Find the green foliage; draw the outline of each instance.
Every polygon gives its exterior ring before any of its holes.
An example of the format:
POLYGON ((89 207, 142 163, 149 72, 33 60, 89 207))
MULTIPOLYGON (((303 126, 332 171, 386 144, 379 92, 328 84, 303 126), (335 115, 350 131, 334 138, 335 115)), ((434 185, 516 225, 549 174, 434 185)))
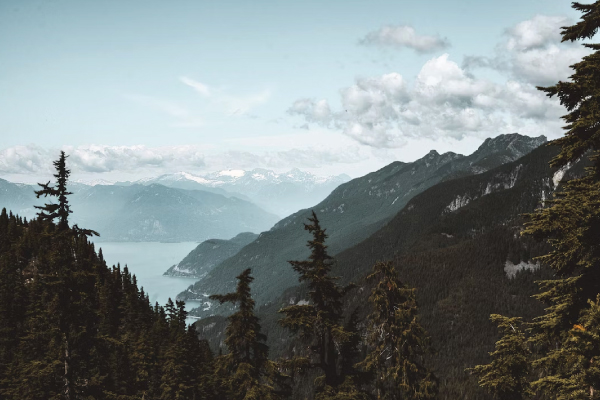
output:
POLYGON ((229 302, 237 306, 237 311, 227 318, 229 322, 226 331, 225 343, 229 352, 216 358, 216 376, 228 397, 237 400, 279 399, 281 394, 275 386, 283 382, 284 376, 279 373, 279 367, 272 361, 268 360, 268 348, 265 343, 266 337, 261 331, 259 320, 254 313, 255 303, 251 296, 250 284, 253 280, 250 269, 247 269, 237 277, 238 283, 236 292, 220 295, 213 295, 209 297, 222 303, 229 302))
POLYGON ((353 285, 342 287, 336 284, 337 278, 331 276, 330 272, 333 264, 333 259, 327 252, 325 229, 321 228, 318 218, 313 212, 308 224, 304 224, 304 228, 311 233, 313 237, 307 245, 312 252, 306 261, 289 261, 294 270, 299 273, 299 281, 308 284, 310 303, 301 305, 293 305, 278 310, 286 316, 279 321, 282 326, 300 334, 305 346, 306 351, 299 350, 291 363, 299 363, 303 366, 320 369, 325 374, 316 381, 319 388, 327 386, 335 387, 344 381, 338 363, 340 359, 339 346, 352 340, 353 336, 341 326, 342 314, 342 299, 346 292, 355 286, 353 285))
POLYGON ((496 314, 492 314, 490 318, 498 327, 503 336, 496 344, 496 351, 489 353, 493 361, 489 364, 477 366, 471 370, 473 374, 479 377, 479 385, 494 394, 495 398, 502 400, 518 400, 527 398, 531 393, 528 376, 530 351, 527 342, 527 338, 521 328, 521 318, 517 317, 511 318, 496 314))
POLYGON ((378 262, 373 266, 373 271, 366 279, 377 281, 372 291, 369 300, 374 308, 368 319, 367 340, 370 351, 360 366, 373 374, 379 399, 433 399, 437 393, 437 380, 424 366, 424 357, 430 350, 430 339, 418 320, 415 290, 409 288, 401 282, 392 262, 378 262))
MULTIPOLYGON (((596 307, 594 302, 600 292, 600 247, 597 242, 600 235, 600 161, 597 153, 600 148, 600 133, 597 128, 600 105, 600 87, 597 82, 600 77, 600 45, 585 43, 594 52, 572 66, 574 72, 568 82, 560 82, 553 86, 539 89, 551 96, 557 96, 563 106, 567 108, 568 114, 562 117, 566 121, 565 136, 553 142, 561 147, 561 153, 551 161, 554 166, 568 166, 587 154, 591 154, 592 167, 587 168, 587 176, 569 181, 548 207, 530 215, 524 233, 547 241, 552 247, 551 252, 538 258, 555 272, 555 278, 540 282, 540 291, 535 297, 547 306, 545 313, 534 320, 531 329, 532 336, 531 340, 537 351, 537 358, 532 365, 538 374, 532 386, 539 393, 562 399, 597 397, 594 393, 599 387, 596 378, 596 367, 593 362, 599 342, 595 341, 588 322, 595 318, 596 307)), ((562 28, 563 41, 574 41, 593 37, 600 26, 600 0, 590 4, 573 3, 574 8, 583 13, 581 21, 572 26, 562 28)))
POLYGON ((35 192, 37 199, 41 196, 48 197, 57 197, 58 203, 48 203, 43 206, 35 206, 35 208, 40 209, 38 216, 41 220, 50 221, 58 219, 58 225, 60 229, 64 229, 68 227, 68 217, 72 212, 68 203, 67 196, 73 193, 67 191, 67 182, 70 174, 70 170, 66 168, 66 156, 64 151, 61 151, 59 159, 53 162, 56 169, 54 176, 57 182, 55 186, 50 186, 50 182, 43 184, 40 183, 41 189, 35 192))
POLYGON ((0 399, 120 399, 215 399, 212 380, 212 357, 206 343, 199 341, 193 329, 186 329, 183 303, 167 304, 168 313, 160 306, 151 307, 146 294, 137 287, 136 279, 125 266, 108 269, 101 255, 87 239, 89 231, 68 225, 69 210, 66 185, 69 173, 65 165, 66 157, 63 152, 57 162, 57 186, 43 185, 38 195, 56 197, 59 204, 42 207, 38 219, 26 221, 3 210, 0 214, 0 399))

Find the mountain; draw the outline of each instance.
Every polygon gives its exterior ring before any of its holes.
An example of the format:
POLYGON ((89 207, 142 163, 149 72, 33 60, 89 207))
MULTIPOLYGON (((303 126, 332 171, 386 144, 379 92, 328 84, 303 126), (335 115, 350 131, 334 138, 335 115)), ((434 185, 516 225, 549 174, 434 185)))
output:
POLYGON ((350 177, 344 174, 330 177, 319 177, 297 169, 293 169, 286 173, 279 174, 267 169, 254 169, 250 171, 232 170, 215 172, 204 176, 198 176, 184 172, 162 175, 155 178, 143 179, 136 182, 120 182, 116 185, 129 185, 135 183, 145 185, 157 183, 174 188, 207 190, 227 196, 234 196, 251 201, 268 211, 282 216, 286 216, 310 205, 319 202, 328 195, 339 185, 348 181, 350 177))
MULTIPOLYGON (((491 313, 512 316, 523 316, 527 321, 542 313, 545 306, 530 296, 538 291, 536 281, 551 278, 551 272, 531 259, 549 251, 548 244, 520 235, 524 221, 523 214, 532 212, 553 196, 562 180, 583 175, 585 161, 559 170, 549 167, 548 162, 559 152, 556 147, 542 146, 521 158, 483 173, 441 182, 413 197, 405 207, 376 232, 358 244, 335 254, 336 263, 332 275, 340 277, 339 284, 354 282, 359 286, 346 297, 345 309, 350 313, 356 310, 361 319, 369 313, 368 298, 372 287, 364 278, 377 260, 394 260, 403 282, 416 289, 421 321, 431 336, 436 353, 427 361, 440 381, 440 398, 490 399, 465 369, 476 365, 490 362, 489 355, 499 337, 495 326, 488 320, 491 313)), ((295 345, 294 338, 277 324, 279 308, 291 304, 302 304, 307 298, 308 287, 302 285, 287 289, 283 295, 262 306, 258 312, 268 338, 272 357, 288 356, 295 345)), ((212 316, 195 323, 200 337, 216 338, 210 342, 215 349, 219 346, 226 321, 223 316, 212 316)), ((304 241, 311 239, 308 232, 302 232, 304 241)), ((296 226, 297 231, 303 231, 301 226, 296 226)))
MULTIPOLYGON (((435 151, 412 163, 395 162, 377 171, 339 186, 324 200, 312 208, 329 234, 328 245, 331 254, 339 253, 369 237, 393 218, 414 196, 439 183, 454 176, 477 174, 508 161, 517 159, 546 141, 546 137, 533 138, 516 134, 509 134, 486 140, 477 151, 468 156, 451 153, 440 154, 435 151)), ((263 305, 277 298, 285 289, 296 285, 296 275, 289 267, 288 260, 305 259, 309 253, 306 247, 306 236, 303 225, 311 211, 307 209, 298 212, 278 222, 271 230, 264 232, 253 242, 243 248, 234 256, 226 260, 216 267, 202 279, 180 294, 177 298, 203 301, 203 306, 192 311, 194 315, 203 316, 219 313, 228 313, 226 309, 217 307, 205 298, 205 294, 225 293, 233 289, 234 277, 246 268, 252 268, 255 279, 253 288, 257 305, 263 305)))
MULTIPOLYGON (((74 183, 68 186, 73 193, 70 197, 70 204, 73 211, 72 223, 97 231, 101 234, 100 241, 203 241, 209 238, 229 238, 241 232, 259 232, 272 226, 277 220, 276 216, 265 211, 251 202, 201 190, 187 190, 171 188, 159 184, 122 186, 116 185, 100 185, 90 186, 74 183)), ((15 184, 0 179, 0 208, 4 207, 27 218, 34 218, 36 211, 32 206, 44 204, 45 198, 36 199, 34 194, 35 186, 15 184)))
POLYGON ((243 247, 256 239, 259 235, 249 232, 243 232, 233 238, 228 240, 218 239, 210 239, 201 243, 193 250, 179 263, 170 267, 163 275, 172 276, 181 276, 197 278, 199 279, 203 277, 217 265, 226 259, 234 255, 243 247))

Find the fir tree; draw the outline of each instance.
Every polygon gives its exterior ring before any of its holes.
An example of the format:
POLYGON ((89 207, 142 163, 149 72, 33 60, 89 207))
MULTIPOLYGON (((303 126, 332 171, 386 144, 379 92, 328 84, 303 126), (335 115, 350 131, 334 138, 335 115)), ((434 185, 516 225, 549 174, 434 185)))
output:
POLYGON ((225 343, 229 353, 217 357, 216 364, 218 379, 222 379, 231 400, 239 400, 278 399, 280 396, 275 386, 281 377, 278 372, 276 364, 268 359, 268 348, 265 342, 267 337, 262 333, 258 317, 254 313, 255 303, 251 296, 250 284, 253 280, 250 269, 246 269, 237 277, 238 283, 236 291, 223 295, 211 295, 210 299, 217 300, 222 304, 228 302, 237 306, 237 311, 228 317, 229 324, 226 330, 226 336, 225 343))
POLYGON ((41 189, 35 192, 37 198, 50 196, 57 198, 58 203, 48 203, 43 206, 34 206, 40 210, 38 217, 43 220, 53 221, 58 218, 58 223, 59 229, 66 229, 68 226, 68 220, 69 216, 72 212, 68 203, 67 196, 73 193, 67 191, 67 184, 71 170, 66 168, 66 156, 64 151, 61 151, 59 159, 53 162, 56 169, 54 176, 56 179, 56 186, 50 186, 50 181, 45 184, 39 183, 41 189))
POLYGON ((433 399, 437 393, 437 380, 424 365, 424 357, 430 350, 430 339, 418 320, 415 290, 407 288, 400 280, 392 262, 378 262, 373 266, 373 271, 366 279, 377 281, 368 299, 374 308, 368 319, 367 343, 371 349, 361 366, 367 371, 373 374, 379 399, 433 399))
MULTIPOLYGON (((532 383, 535 390, 552 396, 564 392, 572 392, 571 388, 577 385, 578 379, 572 372, 576 365, 582 368, 581 373, 586 375, 588 366, 576 364, 577 359, 564 357, 572 337, 572 329, 589 309, 589 301, 594 300, 600 291, 600 247, 597 242, 600 235, 600 160, 597 153, 600 148, 600 132, 597 128, 600 105, 600 44, 584 43, 593 52, 572 66, 574 72, 568 82, 559 82, 552 87, 538 88, 551 97, 556 96, 569 113, 562 117, 567 123, 565 136, 551 143, 561 147, 561 152, 550 164, 556 167, 567 167, 589 153, 592 163, 585 177, 568 181, 550 203, 549 207, 530 215, 524 232, 540 239, 546 239, 552 246, 552 252, 538 259, 555 271, 556 279, 540 282, 541 292, 535 297, 547 305, 546 313, 535 320, 531 327, 531 341, 539 351, 539 357, 532 365, 539 373, 539 378, 532 383)), ((600 0, 590 4, 573 3, 573 8, 583 13, 581 21, 572 26, 562 27, 563 41, 573 41, 592 38, 600 26, 600 0)), ((598 388, 578 387, 582 391, 592 392, 598 388)))
POLYGON ((472 369, 473 374, 479 377, 479 385, 487 390, 500 400, 519 400, 527 398, 530 394, 529 382, 528 378, 530 353, 525 335, 521 328, 521 318, 516 317, 510 318, 494 314, 489 318, 497 325, 503 336, 496 344, 496 350, 490 354, 492 362, 486 365, 479 365, 472 369))
POLYGON ((343 312, 342 305, 342 299, 346 292, 355 286, 340 287, 336 282, 337 278, 329 275, 333 264, 333 259, 327 252, 325 229, 321 228, 318 218, 313 210, 312 217, 308 219, 311 224, 304 224, 304 228, 312 234, 313 239, 308 241, 307 245, 312 251, 307 261, 289 261, 295 271, 299 273, 299 281, 308 283, 310 304, 289 306, 278 311, 286 316, 279 321, 282 326, 301 334, 301 338, 308 343, 309 354, 298 354, 291 360, 289 365, 293 368, 319 368, 324 373, 316 381, 317 390, 338 385, 343 381, 339 368, 339 346, 351 340, 351 336, 341 325, 343 312))

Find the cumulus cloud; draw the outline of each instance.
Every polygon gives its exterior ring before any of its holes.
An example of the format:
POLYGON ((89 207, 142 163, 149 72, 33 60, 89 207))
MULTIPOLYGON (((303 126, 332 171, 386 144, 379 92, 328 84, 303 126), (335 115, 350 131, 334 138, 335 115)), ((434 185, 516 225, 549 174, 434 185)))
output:
POLYGON ((300 115, 304 116, 307 122, 315 122, 324 125, 328 125, 332 117, 331 111, 329 105, 326 100, 319 100, 304 98, 296 100, 288 110, 288 113, 295 115, 300 115))
POLYGON ((52 180, 52 175, 55 171, 52 163, 58 156, 61 149, 68 154, 67 164, 72 173, 72 179, 87 181, 101 179, 114 181, 121 180, 136 180, 143 177, 154 176, 181 171, 196 173, 205 173, 228 169, 252 169, 257 167, 283 171, 291 168, 314 169, 342 164, 348 165, 362 162, 369 157, 369 153, 354 144, 332 147, 308 146, 267 151, 216 151, 191 145, 154 147, 140 146, 118 146, 98 145, 64 146, 60 149, 43 148, 33 144, 23 146, 16 146, 0 150, 0 176, 10 180, 30 182, 52 180))
POLYGON ((463 67, 469 70, 480 68, 491 68, 510 75, 512 79, 538 86, 551 86, 560 80, 567 80, 572 73, 570 66, 591 52, 577 43, 566 42, 562 44, 560 32, 561 28, 572 23, 567 17, 538 15, 529 20, 523 21, 506 30, 504 41, 497 46, 494 57, 466 56, 463 62, 463 67))
MULTIPOLYGON (((141 169, 146 170, 150 169, 159 170, 167 168, 201 168, 205 166, 204 157, 202 149, 194 145, 156 147, 132 146, 82 145, 84 146, 66 146, 62 148, 69 156, 68 161, 70 169, 74 172, 99 173, 119 171, 124 172, 134 172, 141 169)), ((46 173, 52 171, 52 161, 56 159, 59 153, 59 149, 47 149, 32 144, 25 146, 17 146, 4 149, 0 151, 0 172, 6 174, 46 173)))
POLYGON ((427 53, 442 50, 450 46, 448 40, 438 36, 422 35, 418 34, 413 27, 404 25, 389 25, 368 33, 366 36, 359 40, 360 44, 372 46, 391 47, 399 49, 404 48, 410 48, 419 53, 427 53))
POLYGON ((6 174, 13 173, 21 173, 25 174, 30 173, 51 171, 52 164, 49 158, 48 150, 33 144, 23 146, 15 146, 0 150, 0 173, 6 174))
POLYGON ((354 85, 340 90, 340 110, 332 110, 327 106, 327 112, 317 112, 319 104, 328 104, 323 100, 319 101, 302 99, 295 102, 289 110, 290 114, 301 115, 306 121, 337 129, 360 143, 379 148, 401 147, 412 137, 433 139, 442 138, 461 139, 467 136, 489 137, 502 133, 518 131, 525 133, 549 135, 548 131, 558 131, 559 117, 564 111, 555 99, 549 99, 531 85, 513 80, 501 84, 475 77, 444 54, 426 62, 413 82, 407 82, 398 72, 375 77, 357 79, 354 85))

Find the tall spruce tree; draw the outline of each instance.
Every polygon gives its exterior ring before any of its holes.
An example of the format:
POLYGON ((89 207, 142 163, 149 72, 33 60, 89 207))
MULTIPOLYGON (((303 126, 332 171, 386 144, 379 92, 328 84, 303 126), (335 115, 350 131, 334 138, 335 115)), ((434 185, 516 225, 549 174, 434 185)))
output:
POLYGON ((327 235, 321 226, 314 210, 308 224, 304 224, 304 228, 310 232, 313 237, 307 245, 312 251, 307 261, 289 261, 295 271, 299 273, 299 281, 308 283, 310 303, 302 305, 294 305, 283 308, 279 312, 286 315, 279 322, 284 327, 301 334, 300 338, 308 343, 306 348, 310 349, 309 354, 298 354, 291 360, 290 365, 319 369, 324 373, 315 382, 317 390, 336 387, 344 381, 339 366, 340 353, 339 348, 342 344, 351 340, 353 336, 348 333, 342 325, 343 308, 342 298, 354 285, 343 287, 336 284, 337 278, 329 275, 333 264, 333 258, 328 254, 325 242, 327 235))
MULTIPOLYGON (((580 157, 591 152, 593 164, 585 177, 567 182, 548 208, 531 215, 525 233, 548 240, 552 247, 552 251, 539 259, 555 271, 557 279, 544 281, 540 284, 542 291, 535 297, 548 305, 546 313, 535 321, 532 327, 532 341, 539 347, 546 350, 534 364, 543 376, 532 384, 538 391, 555 394, 570 386, 574 378, 570 373, 572 366, 567 360, 562 359, 564 347, 569 339, 571 330, 588 307, 588 301, 594 299, 600 291, 600 247, 597 242, 600 235, 600 162, 597 155, 600 148, 600 132, 597 128, 600 105, 600 44, 584 43, 594 52, 572 66, 575 71, 568 82, 560 82, 552 87, 540 88, 550 96, 557 96, 569 113, 562 118, 567 122, 565 136, 553 142, 561 147, 561 152, 552 162, 553 166, 564 167, 574 162, 580 157)), ((592 38, 600 26, 600 0, 590 4, 573 3, 574 8, 583 13, 582 20, 574 25, 562 28, 563 41, 572 41, 592 38)))
POLYGON ((503 336, 496 344, 496 350, 490 354, 492 360, 490 364, 479 365, 472 369, 473 374, 479 377, 479 385, 495 396, 498 400, 521 400, 527 398, 531 393, 529 385, 529 362, 530 352, 525 334, 521 328, 521 318, 517 317, 510 318, 500 315, 494 314, 489 318, 497 325, 503 336))
POLYGON ((437 380, 425 366, 424 356, 430 351, 430 339, 418 319, 415 292, 400 281, 392 262, 376 262, 367 280, 376 282, 369 299, 374 309, 368 319, 367 342, 371 350, 360 365, 374 376, 378 399, 433 399, 437 394, 437 380))
POLYGON ((222 304, 228 302, 237 306, 237 311, 228 317, 229 324, 226 330, 226 336, 225 343, 229 352, 216 358, 217 379, 223 382, 226 389, 228 398, 235 400, 279 399, 281 394, 277 385, 281 383, 283 377, 279 374, 277 365, 268 359, 268 348, 265 342, 267 337, 261 333, 259 318, 254 314, 255 303, 251 296, 250 284, 254 279, 251 275, 251 269, 246 269, 236 278, 238 282, 236 291, 223 295, 211 295, 210 299, 217 300, 222 304))
POLYGON ((49 180, 46 184, 40 183, 41 189, 35 192, 37 198, 43 197, 56 197, 58 203, 48 203, 43 206, 34 206, 39 209, 38 216, 41 220, 53 221, 58 218, 58 227, 62 230, 68 228, 68 220, 69 216, 72 212, 69 205, 67 195, 73 194, 67 190, 67 184, 71 171, 66 166, 66 154, 61 150, 59 159, 53 162, 56 170, 54 176, 56 179, 56 184, 52 187, 49 180))
MULTIPOLYGON (((583 43, 593 52, 572 66, 574 72, 566 82, 560 81, 554 86, 538 88, 551 97, 556 96, 569 113, 562 117, 566 121, 565 136, 550 143, 561 147, 560 154, 551 161, 553 167, 567 168, 581 157, 590 156, 592 163, 585 176, 565 183, 562 189, 549 204, 548 208, 541 209, 530 215, 524 233, 547 241, 553 247, 550 253, 538 258, 555 272, 556 279, 540 282, 540 292, 535 297, 547 305, 545 314, 534 320, 531 326, 531 341, 539 352, 533 366, 536 371, 536 379, 532 384, 535 391, 553 398, 580 398, 570 396, 579 384, 578 375, 572 372, 579 367, 580 374, 587 374, 590 363, 578 364, 576 357, 565 358, 565 350, 571 342, 573 329, 589 311, 589 301, 594 300, 600 291, 600 246, 598 240, 600 236, 600 160, 597 153, 600 148, 600 133, 598 129, 600 104, 600 44, 583 43)), ((562 40, 572 42, 582 39, 592 39, 600 26, 600 0, 590 4, 573 3, 573 8, 583 13, 581 20, 574 25, 562 27, 562 40)), ((590 393, 600 388, 579 386, 579 390, 590 393)), ((590 341, 589 345, 597 349, 600 345, 599 341, 590 341)))

